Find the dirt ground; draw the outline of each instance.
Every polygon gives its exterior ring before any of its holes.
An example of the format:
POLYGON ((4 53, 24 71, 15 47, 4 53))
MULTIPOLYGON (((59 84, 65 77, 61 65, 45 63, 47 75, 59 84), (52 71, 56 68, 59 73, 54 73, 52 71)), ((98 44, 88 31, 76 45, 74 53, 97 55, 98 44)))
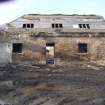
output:
POLYGON ((67 64, 59 66, 36 65, 24 64, 13 64, 1 65, 0 70, 0 100, 15 105, 105 105, 105 67, 103 66, 99 66, 92 63, 86 62, 81 62, 77 61, 79 62, 71 62, 67 64))

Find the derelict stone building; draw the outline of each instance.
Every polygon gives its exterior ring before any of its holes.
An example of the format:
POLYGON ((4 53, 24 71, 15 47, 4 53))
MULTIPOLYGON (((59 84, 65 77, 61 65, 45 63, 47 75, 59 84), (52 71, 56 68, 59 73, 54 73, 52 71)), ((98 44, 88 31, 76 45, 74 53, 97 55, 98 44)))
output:
POLYGON ((105 21, 103 17, 102 16, 92 15, 63 15, 59 14, 47 15, 32 14, 28 14, 23 16, 5 25, 5 29, 1 31, 0 36, 1 43, 0 46, 0 54, 1 52, 0 62, 29 62, 37 64, 44 64, 49 63, 53 64, 58 64, 75 60, 83 60, 92 61, 105 60, 105 21))

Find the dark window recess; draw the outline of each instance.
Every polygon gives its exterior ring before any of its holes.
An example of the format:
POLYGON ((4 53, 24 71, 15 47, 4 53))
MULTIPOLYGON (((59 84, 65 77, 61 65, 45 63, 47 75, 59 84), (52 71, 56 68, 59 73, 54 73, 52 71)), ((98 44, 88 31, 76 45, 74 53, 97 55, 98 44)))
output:
POLYGON ((55 24, 55 27, 58 28, 58 24, 55 24))
POLYGON ((79 28, 82 28, 82 24, 79 24, 79 28))
POLYGON ((23 24, 23 28, 34 28, 34 24, 23 24))
POLYGON ((86 28, 86 24, 83 24, 83 28, 86 28))
POLYGON ((22 53, 22 47, 23 47, 22 43, 13 43, 13 48, 12 52, 15 53, 22 53))
POLYGON ((52 28, 54 28, 54 24, 52 24, 52 28))
POLYGON ((90 25, 88 24, 79 24, 79 28, 81 28, 90 29, 90 25))
POLYGON ((52 28, 63 28, 63 25, 58 23, 59 24, 52 24, 52 28))
POLYGON ((63 25, 61 24, 58 25, 60 26, 58 27, 63 28, 63 25))
POLYGON ((87 53, 87 43, 79 43, 78 46, 79 53, 87 53))
POLYGON ((86 24, 88 29, 90 29, 90 25, 88 24, 86 24))
POLYGON ((46 46, 55 46, 55 43, 46 43, 46 46))
POLYGON ((31 28, 34 28, 34 24, 31 24, 31 28))
POLYGON ((26 28, 26 24, 23 24, 23 28, 26 28))
POLYGON ((27 28, 30 28, 30 24, 27 24, 27 28))

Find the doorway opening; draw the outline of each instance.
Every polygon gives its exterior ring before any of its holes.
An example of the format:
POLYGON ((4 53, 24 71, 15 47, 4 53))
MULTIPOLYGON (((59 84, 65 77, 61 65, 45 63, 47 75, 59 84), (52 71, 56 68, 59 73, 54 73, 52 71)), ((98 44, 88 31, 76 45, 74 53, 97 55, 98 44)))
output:
POLYGON ((54 64, 54 59, 55 47, 55 43, 46 43, 46 64, 54 64))

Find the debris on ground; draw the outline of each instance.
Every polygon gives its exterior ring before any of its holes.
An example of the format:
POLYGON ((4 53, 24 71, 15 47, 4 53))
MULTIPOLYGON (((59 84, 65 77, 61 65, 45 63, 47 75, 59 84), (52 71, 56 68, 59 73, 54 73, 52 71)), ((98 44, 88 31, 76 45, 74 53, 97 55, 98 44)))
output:
POLYGON ((105 67, 103 66, 98 66, 93 63, 87 62, 78 62, 74 61, 76 62, 72 62, 65 65, 58 66, 38 65, 39 66, 35 65, 28 64, 30 65, 18 64, 8 64, 1 66, 0 67, 0 100, 2 100, 2 102, 10 103, 12 105, 105 105, 105 93, 104 95, 105 87, 105 67))

